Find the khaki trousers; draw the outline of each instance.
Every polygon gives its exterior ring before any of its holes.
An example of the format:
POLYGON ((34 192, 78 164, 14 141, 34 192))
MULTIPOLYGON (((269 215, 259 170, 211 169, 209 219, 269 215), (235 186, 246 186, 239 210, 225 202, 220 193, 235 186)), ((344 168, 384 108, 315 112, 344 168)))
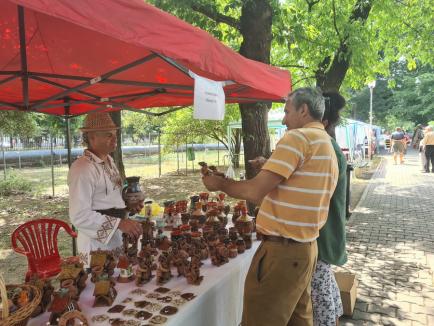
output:
POLYGON ((318 251, 316 241, 308 243, 289 243, 285 244, 277 242, 263 241, 254 256, 245 281, 242 326, 284 326, 291 325, 298 326, 313 326, 313 318, 311 298, 311 280, 316 264, 318 251))

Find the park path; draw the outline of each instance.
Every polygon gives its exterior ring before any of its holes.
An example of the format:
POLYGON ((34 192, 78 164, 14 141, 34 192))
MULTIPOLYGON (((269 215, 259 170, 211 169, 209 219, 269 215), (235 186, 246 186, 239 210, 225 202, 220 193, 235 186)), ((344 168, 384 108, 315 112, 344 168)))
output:
POLYGON ((391 156, 386 156, 368 186, 360 202, 348 223, 347 235, 349 260, 345 267, 358 274, 359 284, 356 306, 352 318, 341 318, 341 325, 434 325, 434 288, 433 284, 434 262, 434 173, 422 174, 417 152, 410 151, 403 165, 394 165, 391 156))

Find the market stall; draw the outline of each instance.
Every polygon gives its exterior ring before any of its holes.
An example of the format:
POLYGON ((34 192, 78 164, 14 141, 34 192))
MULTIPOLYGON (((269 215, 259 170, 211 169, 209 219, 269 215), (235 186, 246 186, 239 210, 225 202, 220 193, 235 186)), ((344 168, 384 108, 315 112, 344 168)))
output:
MULTIPOLYGON (((66 119, 93 111, 114 111, 124 109, 138 111, 151 107, 185 106, 193 104, 197 79, 203 78, 222 86, 225 103, 270 102, 283 102, 291 87, 289 72, 245 58, 202 31, 140 0, 72 1, 60 0, 0 0, 0 14, 2 45, 0 53, 0 110, 16 110, 57 115, 66 119)), ((177 320, 188 320, 188 324, 220 325, 240 321, 243 279, 257 243, 249 250, 235 258, 227 259, 229 250, 236 255, 237 239, 229 243, 220 242, 220 257, 211 256, 211 261, 204 259, 204 266, 200 269, 203 279, 196 275, 170 279, 167 285, 175 291, 190 291, 197 294, 195 299, 184 304, 177 314, 177 320)), ((77 302, 89 322, 96 312, 105 313, 110 307, 91 308, 95 303, 93 295, 108 306, 116 305, 131 291, 133 283, 115 284, 92 275, 100 284, 95 286, 88 280, 77 302)), ((63 296, 75 298, 81 290, 76 281, 65 279, 59 283, 64 284, 62 292, 56 292, 48 286, 40 289, 46 294, 41 301, 53 322, 71 311, 80 314, 76 304, 63 296)), ((24 305, 37 298, 18 286, 16 291, 11 291, 11 304, 24 305)), ((117 274, 127 273, 135 263, 119 258, 117 274)), ((47 313, 31 320, 29 325, 40 325, 48 320, 47 313)), ((147 281, 143 288, 152 293, 156 279, 147 281)), ((164 109, 152 115, 161 115, 172 111, 164 109)), ((180 324, 170 316, 167 323, 180 324)), ((194 269, 191 256, 188 265, 194 269)), ((212 239, 212 247, 217 243, 212 239)))

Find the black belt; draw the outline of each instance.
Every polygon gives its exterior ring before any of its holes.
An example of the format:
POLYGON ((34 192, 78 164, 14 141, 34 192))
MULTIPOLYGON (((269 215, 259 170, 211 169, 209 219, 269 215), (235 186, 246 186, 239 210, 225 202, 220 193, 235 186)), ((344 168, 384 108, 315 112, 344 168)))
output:
POLYGON ((277 236, 261 234, 262 238, 263 241, 278 242, 284 244, 297 243, 301 243, 292 239, 279 236, 277 236))
POLYGON ((128 211, 124 208, 125 209, 109 208, 111 209, 97 210, 95 211, 102 214, 110 216, 123 219, 124 218, 127 216, 128 211))

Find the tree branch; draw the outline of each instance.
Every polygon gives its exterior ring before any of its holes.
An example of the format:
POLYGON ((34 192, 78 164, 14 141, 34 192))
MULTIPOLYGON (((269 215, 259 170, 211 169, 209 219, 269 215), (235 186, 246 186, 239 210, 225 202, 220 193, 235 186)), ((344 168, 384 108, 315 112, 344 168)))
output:
POLYGON ((277 63, 272 63, 273 66, 276 66, 284 68, 296 68, 305 69, 309 69, 309 67, 300 65, 281 65, 277 63))
POLYGON ((300 79, 292 83, 292 87, 293 87, 300 82, 304 80, 310 79, 314 79, 317 77, 314 75, 310 75, 312 76, 308 76, 300 79))
POLYGON ((305 0, 308 5, 308 12, 310 13, 314 5, 320 2, 320 0, 312 0, 314 1, 305 0))
POLYGON ((332 1, 333 15, 333 22, 335 30, 340 41, 340 44, 344 43, 343 42, 343 40, 338 29, 336 19, 336 13, 335 0, 332 1))
POLYGON ((194 3, 196 4, 191 4, 191 9, 204 15, 218 23, 224 23, 240 31, 240 24, 239 20, 229 16, 227 16, 216 11, 214 8, 194 3))

